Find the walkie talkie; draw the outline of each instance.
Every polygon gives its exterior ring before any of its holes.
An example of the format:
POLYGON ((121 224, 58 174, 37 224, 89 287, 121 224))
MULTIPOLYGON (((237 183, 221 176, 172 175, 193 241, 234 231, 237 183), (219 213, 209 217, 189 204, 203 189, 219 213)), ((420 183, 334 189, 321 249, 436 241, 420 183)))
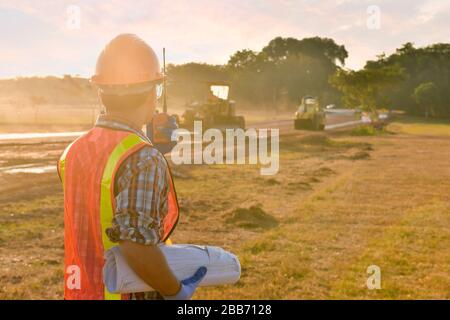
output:
POLYGON ((171 132, 178 128, 174 117, 169 115, 167 112, 167 98, 166 94, 167 90, 166 83, 166 75, 165 48, 163 48, 163 90, 162 94, 163 102, 163 113, 155 113, 151 123, 147 124, 146 129, 147 135, 156 147, 161 146, 160 151, 164 153, 163 151, 171 150, 176 143, 171 140, 171 132))

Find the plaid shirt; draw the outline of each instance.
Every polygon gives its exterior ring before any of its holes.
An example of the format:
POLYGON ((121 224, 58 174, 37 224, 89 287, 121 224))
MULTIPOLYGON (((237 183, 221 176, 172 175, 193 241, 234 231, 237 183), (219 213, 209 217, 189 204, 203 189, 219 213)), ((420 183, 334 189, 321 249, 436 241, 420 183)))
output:
MULTIPOLYGON (((157 149, 150 146, 145 146, 125 159, 117 171, 114 183, 114 192, 116 204, 112 226, 106 232, 111 241, 128 240, 147 245, 153 245, 159 243, 163 235, 163 222, 168 210, 168 205, 167 201, 169 189, 168 165, 164 157, 157 149)), ((96 126, 131 132, 136 134, 146 141, 151 142, 142 132, 123 122, 101 115, 97 121, 96 126)))

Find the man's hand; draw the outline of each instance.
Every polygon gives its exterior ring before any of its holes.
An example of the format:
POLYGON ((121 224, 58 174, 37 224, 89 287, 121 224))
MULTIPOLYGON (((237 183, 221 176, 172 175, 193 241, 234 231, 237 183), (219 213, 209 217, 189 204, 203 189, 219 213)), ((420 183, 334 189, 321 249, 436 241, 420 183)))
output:
POLYGON ((179 292, 175 295, 169 296, 163 296, 165 300, 190 300, 192 297, 196 289, 199 284, 203 279, 205 276, 207 272, 207 268, 203 266, 202 265, 195 273, 192 277, 185 279, 181 281, 181 288, 179 292))
POLYGON ((169 267, 165 258, 157 245, 146 245, 140 244, 130 241, 120 241, 119 246, 122 254, 125 258, 128 264, 138 276, 150 286, 164 296, 170 296, 178 294, 182 286, 169 267))

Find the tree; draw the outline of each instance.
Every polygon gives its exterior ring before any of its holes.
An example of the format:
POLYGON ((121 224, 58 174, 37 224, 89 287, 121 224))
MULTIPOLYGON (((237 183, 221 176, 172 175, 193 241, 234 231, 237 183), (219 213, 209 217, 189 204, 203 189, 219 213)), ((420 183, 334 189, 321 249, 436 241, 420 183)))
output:
POLYGON ((228 61, 227 68, 237 95, 241 98, 259 105, 267 104, 276 108, 278 98, 287 97, 289 101, 298 103, 301 97, 308 94, 321 97, 323 103, 336 103, 336 99, 339 99, 339 92, 329 85, 328 78, 337 70, 337 63, 344 64, 348 54, 344 46, 339 46, 331 39, 315 37, 300 40, 293 38, 287 38, 277 37, 271 41, 259 52, 248 50, 240 50, 233 54, 228 61))
POLYGON ((245 70, 254 69, 258 67, 258 62, 260 62, 260 58, 259 58, 257 53, 251 50, 244 49, 236 52, 230 58, 227 64, 228 68, 235 72, 240 72, 245 70))
POLYGON ((397 66, 391 66, 375 69, 366 68, 358 71, 339 69, 336 74, 330 78, 330 83, 343 93, 343 102, 348 107, 359 107, 370 112, 373 116, 377 116, 377 109, 384 107, 386 102, 384 98, 380 96, 380 92, 387 86, 394 86, 399 84, 403 78, 403 72, 401 68, 397 66))
POLYGON ((427 82, 421 84, 414 89, 413 97, 416 102, 421 108, 424 112, 425 117, 427 118, 431 115, 435 115, 434 109, 439 101, 438 93, 436 85, 432 82, 427 82))
POLYGON ((431 82, 435 84, 435 99, 432 113, 437 117, 450 117, 450 86, 450 44, 446 43, 439 43, 417 49, 412 43, 406 43, 393 54, 389 56, 380 56, 376 61, 368 61, 364 69, 377 69, 389 66, 398 65, 404 70, 404 80, 394 91, 387 87, 382 90, 381 95, 388 97, 392 105, 399 109, 415 115, 422 115, 425 111, 415 98, 414 93, 417 87, 424 83, 431 82))
POLYGON ((299 40, 294 38, 287 38, 277 37, 269 42, 269 44, 262 49, 262 51, 270 61, 274 61, 275 62, 287 59, 289 56, 302 54, 321 60, 325 61, 331 65, 336 66, 337 62, 344 66, 345 60, 348 56, 348 52, 343 45, 337 45, 333 39, 316 37, 299 40))

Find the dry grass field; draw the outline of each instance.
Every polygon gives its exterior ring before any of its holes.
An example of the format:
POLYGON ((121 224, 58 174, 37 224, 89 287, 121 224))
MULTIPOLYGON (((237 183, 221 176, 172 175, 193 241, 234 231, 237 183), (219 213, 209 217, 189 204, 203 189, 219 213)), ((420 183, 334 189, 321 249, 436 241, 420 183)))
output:
MULTIPOLYGON (((400 122, 392 123, 385 134, 362 137, 351 135, 347 132, 305 134, 305 132, 293 132, 280 138, 280 172, 273 176, 260 176, 257 166, 219 165, 174 166, 177 191, 182 210, 180 222, 172 240, 177 243, 211 244, 223 247, 239 255, 242 266, 242 277, 237 285, 199 289, 195 298, 208 299, 340 299, 415 299, 450 299, 450 124, 400 122), (368 265, 378 265, 381 269, 381 290, 368 290, 366 286, 368 265)), ((27 173, 0 173, 0 299, 61 299, 63 288, 63 196, 56 173, 33 174, 27 173)), ((55 162, 67 142, 28 144, 0 144, 1 167, 32 161, 42 164, 55 162)))

